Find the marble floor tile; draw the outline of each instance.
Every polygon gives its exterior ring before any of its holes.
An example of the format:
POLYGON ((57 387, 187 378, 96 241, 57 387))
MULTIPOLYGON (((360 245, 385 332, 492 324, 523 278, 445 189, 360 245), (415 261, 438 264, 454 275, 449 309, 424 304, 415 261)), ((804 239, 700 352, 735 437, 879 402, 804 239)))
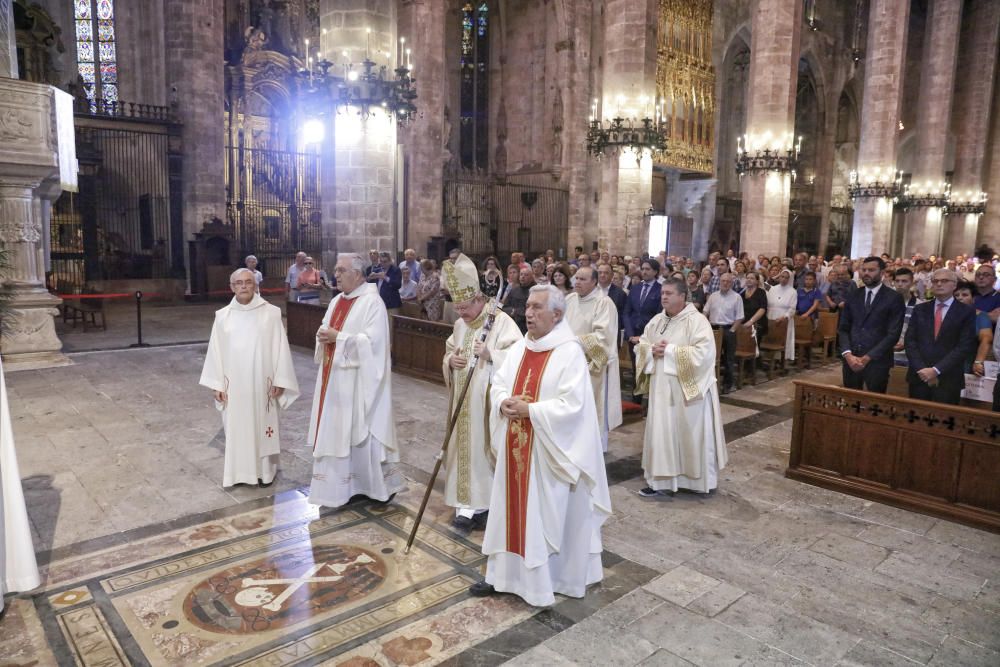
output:
POLYGON ((644 586, 645 590, 655 595, 680 606, 686 606, 704 594, 719 586, 721 582, 714 578, 682 565, 656 578, 644 586))

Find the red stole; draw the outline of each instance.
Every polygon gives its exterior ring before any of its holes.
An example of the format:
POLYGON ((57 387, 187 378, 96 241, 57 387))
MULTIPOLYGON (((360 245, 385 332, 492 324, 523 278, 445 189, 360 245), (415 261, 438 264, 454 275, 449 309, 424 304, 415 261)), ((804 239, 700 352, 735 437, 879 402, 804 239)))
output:
MULTIPOLYGON (((525 557, 526 517, 533 437, 533 428, 530 418, 509 420, 506 439, 506 521, 507 551, 525 557)), ((541 352, 525 350, 516 377, 513 389, 519 394, 511 397, 519 397, 529 403, 536 401, 540 387, 541 379, 552 350, 541 352)))
MULTIPOLYGON (((313 447, 314 451, 318 440, 319 428, 325 402, 325 396, 331 372, 336 342, 325 344, 322 368, 322 378, 317 415, 316 432, 313 447)), ((331 315, 328 325, 331 329, 341 330, 357 298, 348 299, 341 295, 331 315)))

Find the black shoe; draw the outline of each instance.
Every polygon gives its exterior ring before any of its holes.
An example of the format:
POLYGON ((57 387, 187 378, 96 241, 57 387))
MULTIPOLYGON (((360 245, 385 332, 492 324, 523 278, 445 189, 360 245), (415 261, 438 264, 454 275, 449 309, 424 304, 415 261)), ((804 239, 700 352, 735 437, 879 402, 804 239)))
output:
POLYGON ((382 506, 390 504, 396 496, 396 493, 392 493, 385 501, 371 498, 370 499, 373 504, 382 506))
POLYGON ((495 587, 484 580, 472 584, 469 588, 469 594, 475 597, 484 597, 496 594, 495 587))
POLYGON ((451 523, 452 527, 464 533, 468 533, 472 531, 474 526, 474 522, 473 519, 463 516, 456 516, 451 523))
POLYGON ((637 492, 641 497, 652 498, 665 498, 673 496, 675 492, 663 490, 655 490, 650 487, 646 487, 637 492))
POLYGON ((272 486, 274 482, 274 478, 271 482, 265 483, 264 483, 262 479, 258 478, 258 487, 261 488, 266 488, 272 486))
POLYGON ((489 513, 490 512, 486 511, 481 513, 475 514, 472 520, 473 530, 485 530, 487 524, 489 513))

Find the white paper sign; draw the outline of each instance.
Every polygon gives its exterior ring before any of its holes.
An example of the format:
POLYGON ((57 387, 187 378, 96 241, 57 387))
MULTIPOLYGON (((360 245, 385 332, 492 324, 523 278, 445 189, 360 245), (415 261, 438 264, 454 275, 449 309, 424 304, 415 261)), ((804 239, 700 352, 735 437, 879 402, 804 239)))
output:
POLYGON ((980 401, 992 404, 994 388, 996 379, 985 376, 981 377, 973 374, 965 374, 965 388, 962 392, 962 397, 969 400, 980 401))

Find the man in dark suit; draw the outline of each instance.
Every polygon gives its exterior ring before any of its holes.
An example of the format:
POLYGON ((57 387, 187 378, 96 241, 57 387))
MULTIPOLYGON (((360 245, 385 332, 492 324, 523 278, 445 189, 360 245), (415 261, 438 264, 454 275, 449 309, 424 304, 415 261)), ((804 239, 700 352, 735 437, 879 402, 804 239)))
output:
POLYGON ((627 294, 619 287, 613 284, 612 280, 613 276, 613 270, 610 265, 606 263, 602 263, 598 267, 597 271, 598 275, 598 288, 607 296, 612 300, 616 307, 618 315, 618 324, 619 332, 623 327, 623 317, 627 299, 627 294))
POLYGON ((842 364, 843 387, 881 393, 887 390, 889 373, 893 363, 893 348, 900 336, 906 311, 904 302, 899 293, 882 284, 882 275, 885 265, 881 258, 872 256, 865 259, 859 271, 865 288, 854 290, 845 298, 838 326, 838 343, 842 364))
POLYGON ((367 282, 377 282, 379 292, 389 314, 397 314, 401 308, 402 303, 399 291, 402 285, 402 273, 393 261, 390 253, 384 251, 378 254, 379 270, 374 270, 368 274, 367 282))
POLYGON ((933 273, 931 284, 934 299, 914 307, 905 337, 905 348, 909 364, 907 379, 911 398, 958 405, 964 384, 964 361, 975 353, 978 343, 975 326, 976 308, 955 300, 953 295, 958 281, 957 273, 947 269, 941 269, 933 273))
POLYGON ((641 282, 631 285, 628 293, 624 311, 624 327, 626 337, 632 346, 637 343, 649 321, 661 311, 660 298, 661 287, 657 280, 660 268, 657 259, 647 259, 642 262, 640 270, 641 282))

